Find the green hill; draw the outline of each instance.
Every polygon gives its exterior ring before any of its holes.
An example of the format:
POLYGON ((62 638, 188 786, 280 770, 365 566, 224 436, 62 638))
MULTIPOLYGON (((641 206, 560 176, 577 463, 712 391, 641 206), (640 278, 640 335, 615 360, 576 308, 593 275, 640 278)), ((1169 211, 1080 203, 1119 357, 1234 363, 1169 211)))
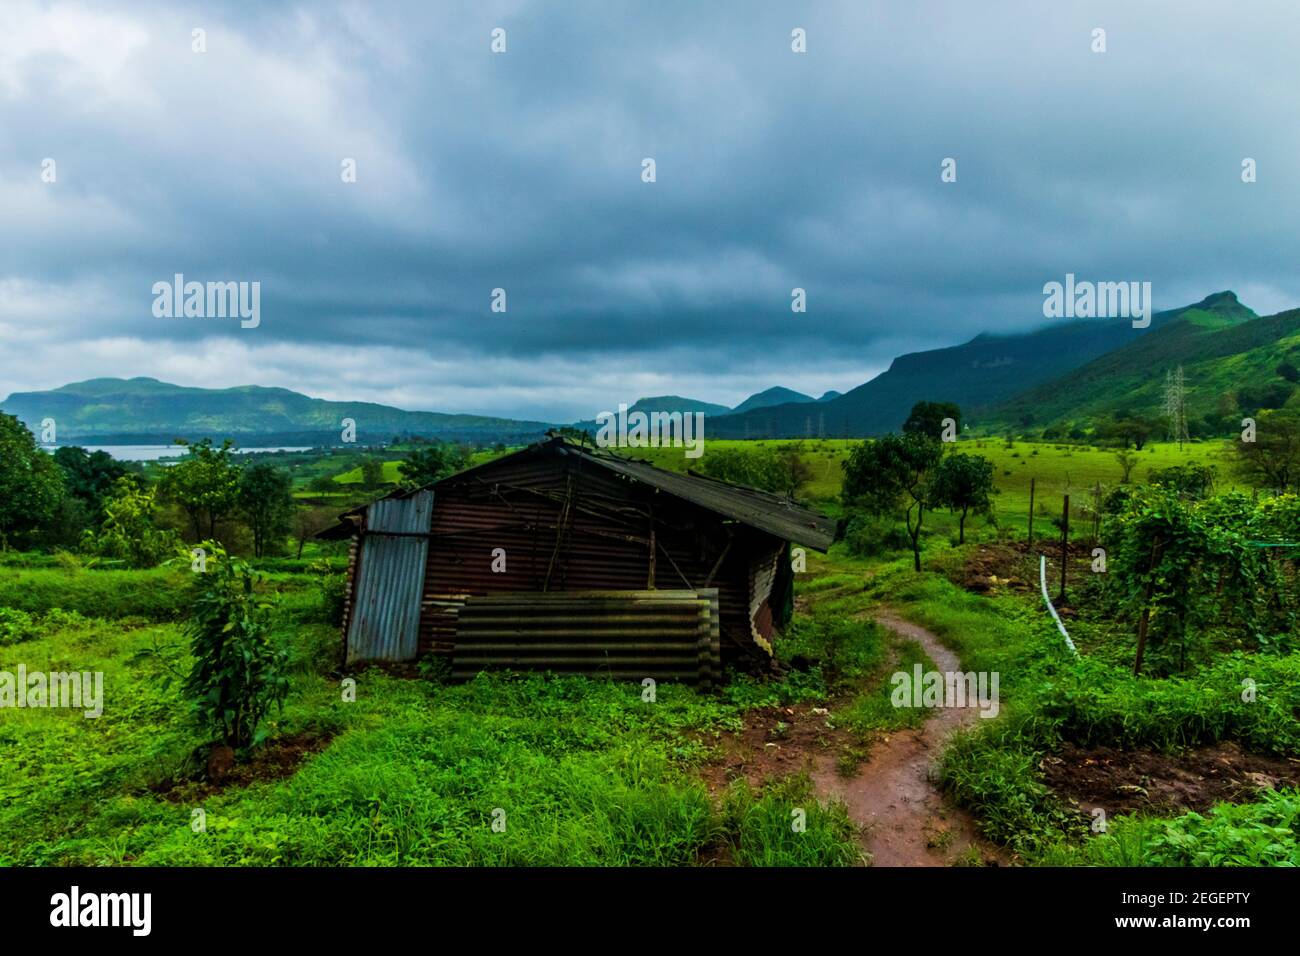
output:
POLYGON ((1230 309, 1193 309, 1136 341, 1096 359, 1056 379, 1026 391, 978 416, 979 422, 1031 429, 1057 423, 1085 424, 1103 417, 1130 414, 1156 418, 1163 414, 1165 374, 1179 366, 1183 367, 1188 422, 1203 434, 1217 434, 1239 426, 1240 417, 1296 399, 1296 380, 1300 378, 1300 309, 1269 316, 1241 318, 1230 309))
POLYGON ((793 404, 810 403, 817 401, 810 396, 784 387, 777 386, 752 395, 733 409, 732 413, 737 413, 784 404, 793 404))
MULTIPOLYGON (((628 409, 628 413, 643 412, 648 415, 652 412, 670 413, 674 412, 689 413, 702 412, 710 416, 725 415, 732 411, 726 406, 673 395, 640 398, 628 409)), ((616 408, 606 410, 617 412, 616 408)))
POLYGON ((843 395, 809 408, 802 404, 788 404, 739 413, 709 422, 711 437, 750 437, 855 436, 879 434, 899 429, 917 400, 951 401, 969 411, 1002 403, 1033 385, 1053 380, 1092 360, 1145 337, 1188 311, 1205 312, 1206 321, 1238 322, 1255 316, 1229 292, 1210 296, 1196 305, 1155 314, 1149 329, 1135 329, 1128 320, 1096 319, 1060 322, 1026 333, 1005 335, 985 333, 962 345, 899 356, 887 371, 843 395))
POLYGON ((44 418, 55 419, 60 444, 75 442, 99 444, 168 443, 174 439, 231 438, 243 444, 333 444, 339 441, 345 417, 355 421, 357 442, 364 444, 386 442, 396 435, 417 435, 461 441, 525 442, 544 435, 547 424, 480 416, 410 411, 368 402, 336 402, 313 398, 287 389, 246 386, 223 389, 186 388, 149 378, 99 378, 46 391, 13 393, 0 404, 0 410, 18 417, 35 430, 44 418))

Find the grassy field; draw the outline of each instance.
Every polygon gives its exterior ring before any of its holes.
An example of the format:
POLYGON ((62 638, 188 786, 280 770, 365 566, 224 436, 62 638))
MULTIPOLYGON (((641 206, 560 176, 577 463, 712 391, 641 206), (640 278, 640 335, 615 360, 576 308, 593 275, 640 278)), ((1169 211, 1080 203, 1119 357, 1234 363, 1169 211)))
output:
MULTIPOLYGON (((996 506, 1000 518, 1023 525, 1028 516, 1031 478, 1035 485, 1035 511, 1041 505, 1052 514, 1060 514, 1064 494, 1072 495, 1072 508, 1090 502, 1096 486, 1100 484, 1104 492, 1121 483, 1122 470, 1112 449, 1015 441, 1010 444, 1001 440, 985 439, 960 442, 955 446, 958 452, 980 455, 989 459, 995 467, 995 482, 999 491, 996 506)), ((1234 486, 1231 471, 1232 454, 1231 441, 1189 443, 1180 448, 1175 443, 1151 443, 1139 452, 1132 452, 1139 461, 1130 478, 1133 483, 1145 482, 1151 471, 1178 465, 1208 465, 1217 468, 1219 487, 1225 490, 1234 486)))
MULTIPOLYGON (((1078 815, 1046 783, 1042 761, 1065 746, 1111 746, 1171 753, 1228 739, 1259 753, 1300 756, 1300 656, 1215 651, 1178 678, 1132 677, 1129 627, 1082 611, 1071 623, 1085 656, 1071 658, 1032 590, 974 594, 960 587, 964 566, 999 535, 980 522, 964 548, 952 545, 950 516, 936 515, 919 576, 903 552, 856 559, 837 546, 796 578, 800 613, 777 647, 789 670, 777 680, 737 675, 718 696, 662 684, 650 703, 637 685, 592 679, 497 675, 454 686, 434 667, 358 672, 355 701, 345 701, 336 630, 322 588, 344 559, 309 546, 302 560, 263 560, 262 594, 272 604, 272 635, 292 656, 287 705, 270 719, 271 741, 222 786, 205 780, 206 745, 175 680, 190 664, 184 623, 189 583, 185 569, 100 570, 54 556, 0 555, 0 671, 100 670, 105 676, 105 714, 96 720, 61 710, 6 709, 0 717, 0 864, 313 865, 339 864, 850 865, 861 859, 857 834, 842 805, 819 801, 801 774, 718 787, 708 771, 751 714, 776 708, 824 708, 842 772, 861 766, 877 740, 926 718, 926 711, 891 706, 888 676, 915 663, 933 667, 919 647, 871 622, 884 605, 934 632, 971 670, 1001 673, 1002 715, 960 736, 941 759, 941 783, 954 801, 974 811, 983 832, 1022 862, 1072 865, 1300 864, 1300 797, 1292 790, 1196 815, 1124 817, 1109 833, 1089 839, 1078 815), (1246 706, 1237 692, 1246 677, 1264 689, 1260 702, 1246 706), (790 813, 807 812, 807 832, 791 832, 790 813)), ((1111 452, 1040 444, 972 441, 958 447, 995 461, 1003 524, 1026 515, 1030 475, 1049 496, 1119 479, 1111 452)), ((834 498, 849 441, 804 442, 816 472, 813 497, 834 498)), ((1142 452, 1139 471, 1189 461, 1223 464, 1224 445, 1160 446, 1142 452)), ((666 467, 690 467, 675 448, 645 454, 666 467)))
MULTIPOLYGON (((1119 484, 1123 474, 1113 449, 1036 442, 991 439, 962 439, 950 447, 956 452, 987 457, 994 465, 997 494, 995 508, 999 521, 1025 528, 1028 519, 1031 478, 1035 484, 1035 512, 1045 515, 1060 515, 1064 495, 1069 493, 1077 516, 1080 505, 1089 505, 1099 482, 1104 492, 1119 484)), ((800 441, 707 440, 704 456, 712 449, 799 446, 814 475, 800 496, 814 505, 836 510, 842 484, 842 466, 857 440, 816 439, 800 441)), ((1134 453, 1138 460, 1130 479, 1142 483, 1152 470, 1187 464, 1209 465, 1217 468, 1219 488, 1233 488, 1231 441, 1187 443, 1180 449, 1175 443, 1153 443, 1134 453)), ((628 453, 658 466, 681 472, 699 468, 700 459, 686 459, 681 448, 642 448, 628 453)), ((947 532, 955 529, 957 523, 942 512, 933 517, 933 526, 947 532)))
MULTIPOLYGON (((172 572, 111 572, 44 569, 6 580, 5 602, 25 590, 53 601, 51 588, 61 582, 79 605, 99 614, 62 611, 11 612, 0 624, 0 671, 101 670, 106 686, 103 717, 50 709, 6 710, 0 732, 0 864, 314 865, 355 864, 679 865, 720 858, 736 864, 844 865, 860 857, 855 832, 840 806, 818 804, 805 778, 790 777, 758 789, 739 784, 710 795, 696 772, 724 730, 737 728, 746 708, 827 698, 828 684, 819 670, 773 684, 738 679, 720 698, 665 684, 650 703, 639 685, 581 678, 484 676, 466 685, 448 685, 433 672, 396 676, 370 668, 357 676, 356 701, 346 702, 337 673, 338 632, 323 620, 316 574, 278 570, 263 587, 275 607, 274 636, 292 651, 292 689, 283 713, 274 715, 263 767, 255 756, 248 777, 219 790, 202 780, 204 743, 174 678, 190 666, 185 638, 171 602, 122 597, 123 574, 136 574, 154 590, 183 593, 187 583, 172 572), (788 825, 793 807, 807 812, 807 830, 797 836, 788 825), (203 832, 195 832, 196 811, 202 811, 203 832)), ((839 681, 877 672, 881 654, 879 630, 861 623, 838 634, 839 681)), ((815 655, 822 636, 812 630, 791 645, 815 655)))

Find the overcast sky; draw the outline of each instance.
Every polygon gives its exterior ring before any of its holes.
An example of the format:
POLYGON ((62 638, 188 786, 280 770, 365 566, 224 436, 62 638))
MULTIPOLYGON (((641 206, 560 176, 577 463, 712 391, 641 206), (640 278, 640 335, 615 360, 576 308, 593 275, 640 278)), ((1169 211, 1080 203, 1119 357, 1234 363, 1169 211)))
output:
POLYGON ((325 398, 373 400, 410 408, 572 421, 644 395, 675 393, 731 405, 777 383, 816 395, 861 384, 901 353, 1044 324, 1042 285, 1072 272, 1082 279, 1152 281, 1156 309, 1175 307, 1229 287, 1260 314, 1300 305, 1300 19, 1292 2, 919 2, 513 2, 53 3, 2 0, 0 33, 0 396, 92 377, 146 375, 191 386, 280 385, 325 398), (152 285, 178 273, 188 280, 261 282, 261 325, 245 329, 236 320, 154 317, 152 285), (807 289, 807 313, 790 311, 792 288, 807 289), (940 182, 944 158, 957 159, 957 182, 940 182), (1241 161, 1256 159, 1258 182, 1242 183, 1241 161), (506 289, 507 312, 490 311, 492 289, 506 289), (792 52, 792 29, 806 30, 807 53, 792 52), (1106 53, 1093 53, 1093 28, 1105 29, 1106 53), (656 182, 642 182, 642 159, 654 158, 656 182), (496 27, 505 29, 506 53, 491 52, 496 27), (343 160, 356 160, 356 182, 343 182, 343 160), (203 29, 207 52, 194 52, 194 29, 203 29), (55 182, 42 181, 44 160, 54 159, 55 182))

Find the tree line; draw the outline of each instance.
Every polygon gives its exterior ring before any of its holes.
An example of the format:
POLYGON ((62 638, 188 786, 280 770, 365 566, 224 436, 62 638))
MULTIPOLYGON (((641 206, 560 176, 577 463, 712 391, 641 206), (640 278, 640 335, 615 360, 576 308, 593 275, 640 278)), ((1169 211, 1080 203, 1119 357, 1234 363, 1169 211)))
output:
MULTIPOLYGON (((216 540, 229 545, 237 538, 255 558, 286 553, 291 535, 297 537, 299 554, 305 539, 325 526, 327 509, 305 507, 294 499, 292 475, 285 469, 266 461, 240 461, 229 439, 216 446, 209 438, 186 444, 186 454, 151 481, 140 464, 119 462, 107 453, 71 446, 44 453, 31 431, 17 417, 0 413, 0 549, 36 547, 71 549, 132 568, 151 567, 174 555, 186 541, 216 540)), ((400 485, 418 488, 467 467, 472 449, 442 443, 420 444, 399 463, 400 485)), ((383 483, 382 461, 368 456, 361 464, 364 487, 377 488, 383 483)), ((330 491, 340 486, 330 477, 330 491)))

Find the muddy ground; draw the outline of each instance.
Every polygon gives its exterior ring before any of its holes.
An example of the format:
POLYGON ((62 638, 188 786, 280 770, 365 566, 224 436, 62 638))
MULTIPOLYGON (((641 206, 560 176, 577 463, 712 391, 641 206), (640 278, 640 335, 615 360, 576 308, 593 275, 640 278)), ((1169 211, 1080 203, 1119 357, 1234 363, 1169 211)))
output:
MULTIPOLYGON (((979 837, 973 816, 948 804, 933 780, 933 766, 952 732, 978 717, 978 708, 941 708, 920 727, 880 735, 868 745, 844 730, 828 726, 829 708, 801 705, 796 707, 759 709, 746 714, 744 730, 724 738, 721 758, 705 769, 705 781, 715 792, 741 776, 755 785, 793 773, 808 772, 821 799, 843 801, 851 819, 862 828, 862 846, 875 866, 940 866, 958 863, 985 865, 1006 862, 1006 854, 979 837)), ((901 637, 919 642, 940 671, 960 670, 957 657, 931 633, 886 611, 875 619, 901 637)))
POLYGON ((244 787, 257 782, 285 778, 293 775, 306 758, 325 749, 334 735, 318 732, 306 732, 269 741, 255 751, 251 759, 238 763, 229 748, 215 748, 209 756, 205 770, 191 778, 168 778, 151 787, 152 791, 167 800, 177 802, 200 799, 233 787, 244 787))
POLYGON ((1077 804, 1081 812, 1089 815, 1094 808, 1102 808, 1108 816, 1125 813, 1176 815, 1189 811, 1204 811, 1215 803, 1251 801, 1264 789, 1300 786, 1300 760, 1250 754, 1231 741, 1172 755, 1146 750, 1124 751, 1107 747, 1083 748, 1066 743, 1058 754, 1046 756, 1041 763, 1047 782, 1065 801, 1077 804))

